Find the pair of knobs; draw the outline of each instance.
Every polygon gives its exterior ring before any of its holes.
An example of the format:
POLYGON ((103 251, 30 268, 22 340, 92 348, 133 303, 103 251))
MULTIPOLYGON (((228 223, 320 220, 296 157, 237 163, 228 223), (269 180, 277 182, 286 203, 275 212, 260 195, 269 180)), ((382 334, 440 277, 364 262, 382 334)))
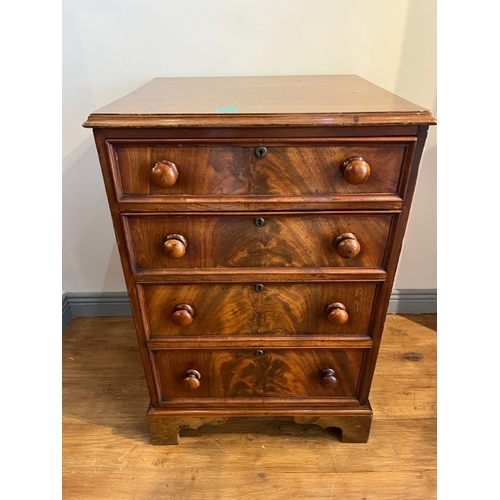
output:
MULTIPOLYGON (((364 183, 369 177, 371 172, 371 166, 361 157, 356 156, 346 159, 341 165, 340 170, 346 182, 352 185, 356 185, 364 183)), ((166 160, 162 160, 155 164, 150 173, 150 178, 153 183, 159 187, 164 188, 172 187, 177 181, 179 175, 179 171, 177 167, 173 162, 166 160)))
MULTIPOLYGON (((174 309, 171 316, 172 322, 177 326, 182 327, 189 326, 193 322, 195 313, 194 309, 191 305, 182 303, 184 304, 178 304, 174 309)), ((325 311, 328 320, 332 325, 339 326, 345 324, 349 318, 345 305, 339 302, 335 302, 327 306, 325 311)))
MULTIPOLYGON (((350 259, 355 257, 359 254, 361 247, 357 237, 352 233, 342 233, 336 237, 333 243, 339 256, 345 259, 350 259)), ((185 237, 179 234, 170 234, 165 239, 163 246, 163 251, 168 258, 175 259, 181 258, 185 255, 187 248, 187 241, 185 237)))
MULTIPOLYGON (((201 373, 197 370, 191 369, 184 372, 183 377, 182 383, 185 388, 189 390, 195 390, 199 388, 201 384, 201 373)), ((328 388, 333 388, 338 385, 338 381, 335 370, 328 368, 320 371, 319 373, 320 383, 323 387, 328 388)))

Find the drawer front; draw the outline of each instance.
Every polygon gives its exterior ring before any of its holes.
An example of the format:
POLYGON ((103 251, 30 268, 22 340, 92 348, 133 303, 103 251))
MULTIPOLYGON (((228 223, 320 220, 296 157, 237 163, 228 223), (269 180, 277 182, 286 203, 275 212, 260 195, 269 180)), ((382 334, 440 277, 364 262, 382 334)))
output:
POLYGON ((320 349, 262 349, 257 346, 253 348, 222 350, 218 349, 209 350, 200 349, 160 350, 152 351, 159 381, 161 400, 174 398, 253 398, 257 397, 280 398, 320 397, 331 398, 354 398, 356 390, 363 354, 361 349, 342 350, 320 349))
POLYGON ((174 284, 161 285, 147 284, 138 286, 144 299, 145 321, 150 338, 166 336, 226 335, 291 335, 368 334, 370 318, 377 285, 372 283, 257 283, 230 284, 174 284))
POLYGON ((309 214, 279 215, 265 213, 258 215, 218 215, 124 216, 124 221, 128 229, 133 269, 142 270, 154 270, 184 268, 298 267, 378 267, 382 266, 392 215, 355 215, 309 214))
POLYGON ((398 192, 400 176, 404 158, 410 143, 378 143, 372 144, 345 144, 322 146, 266 146, 265 156, 258 158, 255 146, 215 145, 196 146, 179 144, 170 146, 113 145, 111 157, 115 172, 119 179, 120 195, 167 196, 195 195, 204 196, 239 195, 317 196, 336 194, 372 194, 376 193, 393 194, 398 192), (369 177, 358 177, 354 180, 360 184, 353 184, 349 173, 366 167, 352 162, 346 174, 341 168, 345 160, 361 157, 369 166, 369 177))

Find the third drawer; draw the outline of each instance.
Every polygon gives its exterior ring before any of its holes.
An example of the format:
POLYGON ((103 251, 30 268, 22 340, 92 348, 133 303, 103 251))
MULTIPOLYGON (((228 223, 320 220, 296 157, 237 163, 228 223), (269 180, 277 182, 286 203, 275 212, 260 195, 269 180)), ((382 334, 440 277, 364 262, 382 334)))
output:
POLYGON ((144 313, 148 338, 180 336, 254 335, 286 336, 295 335, 336 335, 349 334, 366 335, 369 331, 372 308, 378 283, 253 283, 169 284, 146 284, 138 285, 144 313))

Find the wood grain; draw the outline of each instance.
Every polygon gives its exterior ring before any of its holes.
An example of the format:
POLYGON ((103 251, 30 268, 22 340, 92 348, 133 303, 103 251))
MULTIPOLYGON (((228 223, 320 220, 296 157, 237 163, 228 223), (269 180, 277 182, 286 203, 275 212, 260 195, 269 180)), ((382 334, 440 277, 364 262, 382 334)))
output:
POLYGON ((140 270, 206 268, 236 268, 253 267, 260 268, 292 266, 297 267, 382 267, 388 234, 393 214, 345 215, 326 213, 311 214, 302 212, 285 215, 279 215, 267 212, 254 213, 240 214, 140 215, 127 215, 122 218, 130 234, 128 241, 133 268, 140 270), (335 238, 342 233, 354 233, 361 247, 359 254, 355 258, 343 259, 337 252, 334 245, 335 238), (180 234, 186 238, 188 245, 185 255, 179 259, 170 259, 163 253, 163 242, 170 234, 180 234), (257 227, 255 221, 257 217, 265 218, 265 225, 257 227))
POLYGON ((292 335, 355 335, 368 334, 368 330, 372 306, 377 285, 372 283, 273 283, 202 284, 150 284, 138 285, 144 297, 144 319, 147 335, 153 339, 164 336, 223 335, 275 336, 292 335), (172 320, 171 316, 177 305, 186 303, 193 307, 195 313, 191 323, 178 327, 172 320), (327 306, 334 302, 341 302, 346 307, 349 317, 346 323, 337 325, 331 324, 328 319, 327 306))
POLYGON ((428 110, 399 97, 355 75, 300 75, 294 76, 167 78, 156 78, 124 97, 98 110, 90 115, 84 126, 93 127, 167 126, 172 127, 186 125, 203 126, 296 125, 355 125, 428 124, 436 122, 428 110))
MULTIPOLYGON (((177 442, 180 427, 198 426, 200 417, 214 419, 249 416, 293 417, 298 423, 341 428, 343 441, 367 441, 373 413, 368 399, 392 287, 428 126, 436 122, 430 112, 352 75, 326 76, 304 77, 158 79, 89 116, 85 126, 93 127, 110 209, 133 313, 139 349, 150 397, 148 413, 153 441, 177 442), (327 328, 319 320, 319 305, 324 322, 330 304, 343 304, 343 297, 326 297, 327 284, 355 283, 361 276, 366 293, 346 293, 346 311, 327 328), (266 278, 251 284, 274 291, 256 300, 247 286, 261 275, 266 278), (164 285, 169 292, 157 292, 164 285)), ((403 353, 405 362, 419 362, 422 358, 418 352, 403 353)), ((123 368, 111 363, 103 374, 123 368)))
POLYGON ((297 425, 289 418, 233 418, 223 425, 206 425, 181 431, 181 446, 158 447, 150 444, 145 412, 149 401, 137 347, 133 323, 130 318, 75 318, 62 337, 63 381, 62 452, 62 497, 66 500, 147 500, 151 498, 180 499, 189 498, 217 500, 251 499, 289 499, 291 491, 296 498, 367 500, 432 500, 436 498, 436 315, 388 315, 371 395, 375 414, 368 444, 352 444, 339 443, 338 433, 313 425, 297 425), (420 361, 410 361, 403 356, 412 350, 422 355, 420 361), (426 377, 426 388, 418 381, 417 371, 426 377))
POLYGON ((238 398, 241 405, 243 399, 259 397, 274 398, 286 397, 299 399, 310 396, 329 398, 328 404, 335 405, 335 398, 354 398, 363 354, 361 349, 344 350, 316 349, 268 349, 260 350, 258 345, 253 348, 239 349, 194 349, 160 350, 153 351, 154 361, 158 371, 161 396, 167 403, 172 398, 211 398, 205 405, 219 406, 228 405, 233 402, 219 400, 223 398, 238 398), (201 373, 201 385, 195 390, 186 389, 182 383, 185 371, 195 369, 201 373), (335 369, 339 383, 336 387, 326 388, 321 385, 320 371, 329 368, 335 369))
POLYGON ((272 138, 259 141, 252 141, 249 146, 233 145, 229 142, 213 141, 207 145, 203 140, 194 145, 185 141, 163 141, 166 145, 153 141, 109 142, 114 147, 109 152, 118 184, 122 189, 119 199, 126 195, 188 196, 197 195, 223 196, 228 195, 278 195, 283 196, 349 194, 397 194, 403 159, 412 141, 386 142, 364 139, 352 144, 346 141, 322 146, 323 141, 313 146, 295 141, 293 147, 286 147, 272 138), (342 174, 341 167, 346 159, 360 155, 371 165, 370 177, 360 185, 349 184, 342 174), (180 173, 173 186, 162 188, 151 181, 151 171, 158 162, 173 162, 180 173), (261 141, 267 145, 267 155, 258 159, 253 150, 261 141))

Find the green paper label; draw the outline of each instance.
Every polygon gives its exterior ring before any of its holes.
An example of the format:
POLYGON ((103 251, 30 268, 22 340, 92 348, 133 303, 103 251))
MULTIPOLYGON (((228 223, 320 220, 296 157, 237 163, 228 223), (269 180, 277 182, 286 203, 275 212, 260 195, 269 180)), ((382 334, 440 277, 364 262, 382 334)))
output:
POLYGON ((218 113, 237 113, 237 108, 225 107, 219 107, 221 108, 217 108, 216 111, 218 113))

